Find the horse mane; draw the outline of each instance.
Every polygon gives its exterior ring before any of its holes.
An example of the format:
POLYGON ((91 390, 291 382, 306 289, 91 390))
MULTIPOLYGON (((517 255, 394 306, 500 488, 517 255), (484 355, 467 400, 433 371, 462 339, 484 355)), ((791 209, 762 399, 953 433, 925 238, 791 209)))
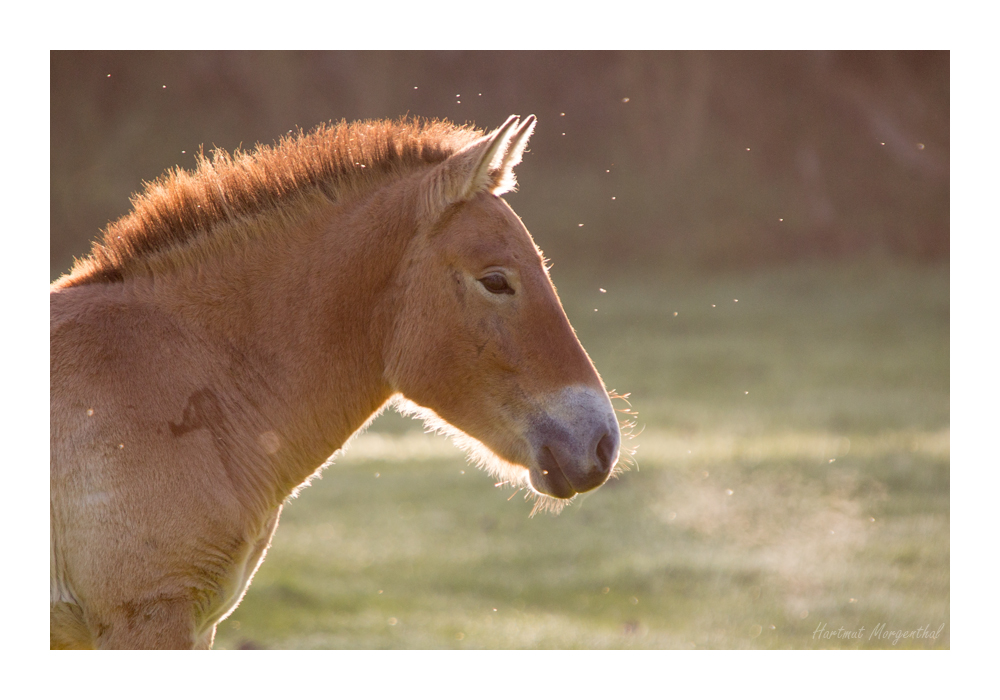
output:
POLYGON ((441 162, 484 134, 473 126, 459 126, 444 120, 400 119, 319 125, 308 133, 291 131, 274 146, 258 144, 253 152, 213 150, 210 158, 199 152, 193 172, 176 167, 145 186, 142 192, 131 197, 132 211, 107 226, 87 257, 76 260, 70 273, 56 283, 59 288, 94 283, 118 282, 149 269, 149 262, 188 248, 213 234, 237 238, 242 227, 235 225, 257 220, 261 215, 284 211, 318 193, 335 202, 358 196, 404 173, 441 162))

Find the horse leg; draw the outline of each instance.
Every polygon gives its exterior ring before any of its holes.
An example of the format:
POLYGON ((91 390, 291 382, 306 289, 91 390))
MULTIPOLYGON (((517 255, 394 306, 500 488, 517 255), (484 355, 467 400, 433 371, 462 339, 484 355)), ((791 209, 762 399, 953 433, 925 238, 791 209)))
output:
POLYGON ((96 644, 99 649, 181 649, 208 648, 214 636, 214 628, 210 635, 198 635, 195 630, 194 607, 191 600, 180 598, 126 603, 116 607, 97 624, 96 644))
POLYGON ((212 648, 217 626, 214 625, 195 640, 196 642, 193 648, 197 650, 208 650, 212 648))
POLYGON ((91 633, 85 621, 82 609, 78 605, 62 602, 50 607, 50 649, 93 649, 94 645, 91 633))

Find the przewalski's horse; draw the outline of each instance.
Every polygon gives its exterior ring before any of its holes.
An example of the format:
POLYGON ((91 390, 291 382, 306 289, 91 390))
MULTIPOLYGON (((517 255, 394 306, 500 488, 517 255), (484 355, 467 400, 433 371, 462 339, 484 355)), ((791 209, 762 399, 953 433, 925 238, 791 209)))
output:
POLYGON ((500 196, 515 186, 514 169, 536 122, 512 117, 491 135, 445 122, 402 121, 328 125, 248 154, 216 152, 192 173, 176 169, 145 188, 130 214, 109 226, 90 254, 51 287, 51 643, 52 647, 210 648, 217 624, 235 609, 268 547, 284 501, 389 402, 406 399, 413 412, 449 431, 498 478, 532 490, 548 508, 603 484, 619 459, 620 431, 608 393, 564 314, 540 255, 523 224, 500 196))

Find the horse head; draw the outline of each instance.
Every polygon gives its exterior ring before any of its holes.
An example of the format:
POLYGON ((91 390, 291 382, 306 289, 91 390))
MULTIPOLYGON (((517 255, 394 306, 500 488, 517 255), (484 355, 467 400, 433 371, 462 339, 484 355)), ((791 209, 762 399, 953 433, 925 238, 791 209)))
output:
POLYGON ((534 115, 522 121, 512 115, 501 128, 469 144, 424 174, 417 185, 419 226, 400 268, 393 302, 398 313, 385 349, 386 376, 393 389, 409 401, 400 406, 450 435, 502 481, 534 490, 546 507, 558 509, 560 501, 604 484, 620 456, 620 428, 606 388, 566 317, 541 254, 521 220, 500 196, 516 187, 512 168, 519 162, 535 125, 534 115))

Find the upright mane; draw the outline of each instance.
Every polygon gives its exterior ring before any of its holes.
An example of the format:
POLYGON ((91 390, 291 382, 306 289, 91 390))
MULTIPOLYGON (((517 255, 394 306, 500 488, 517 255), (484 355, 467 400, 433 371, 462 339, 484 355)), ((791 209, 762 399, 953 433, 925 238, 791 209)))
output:
POLYGON ((76 260, 71 272, 56 283, 59 288, 94 283, 121 281, 147 268, 147 261, 174 249, 182 248, 211 235, 213 230, 283 209, 318 192, 335 202, 361 194, 403 173, 441 162, 484 134, 473 126, 458 126, 445 120, 404 119, 320 125, 309 132, 289 133, 274 146, 258 145, 252 152, 215 149, 210 158, 199 152, 197 166, 192 172, 176 167, 145 186, 142 192, 131 197, 133 211, 107 226, 87 257, 76 260))

